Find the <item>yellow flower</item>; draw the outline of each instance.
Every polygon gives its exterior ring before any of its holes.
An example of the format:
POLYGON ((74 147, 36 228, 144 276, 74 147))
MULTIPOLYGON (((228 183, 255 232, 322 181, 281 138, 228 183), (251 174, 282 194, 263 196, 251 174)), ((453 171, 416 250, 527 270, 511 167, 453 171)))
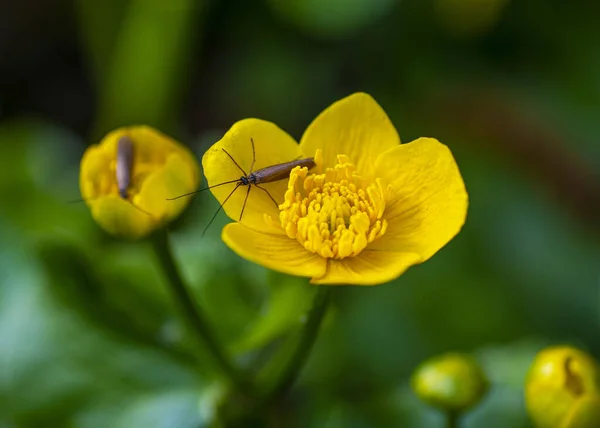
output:
POLYGON ((168 198, 196 190, 200 181, 199 166, 192 153, 185 147, 167 136, 148 126, 132 126, 117 129, 109 133, 99 144, 90 146, 83 155, 80 172, 80 188, 82 196, 89 207, 95 220, 110 234, 131 239, 141 238, 178 215, 188 203, 188 197, 168 202, 168 198), (128 137, 133 147, 133 159, 131 163, 130 182, 124 199, 120 194, 116 175, 118 142, 123 137, 128 137))
POLYGON ((526 409, 538 428, 600 428, 600 372, 596 361, 587 353, 569 346, 559 346, 545 349, 537 355, 528 373, 525 389, 526 409))
POLYGON ((411 386, 419 398, 429 404, 442 410, 456 412, 464 412, 479 402, 488 390, 488 380, 478 363, 470 356, 454 353, 450 353, 429 359, 419 366, 412 377, 411 386))
MULTIPOLYGON (((399 136, 386 114, 370 95, 357 93, 335 103, 319 115, 306 130, 299 145, 289 135, 272 123, 256 119, 238 121, 203 157, 203 167, 209 186, 239 178, 242 173, 222 149, 226 150, 247 173, 252 163, 251 138, 255 145, 256 160, 254 170, 300 158, 315 157, 316 168, 295 168, 287 179, 261 185, 280 206, 275 205, 267 193, 258 189, 252 189, 241 221, 227 225, 222 232, 223 241, 242 257, 272 269, 289 274, 310 277, 313 283, 371 285, 387 282, 397 277, 412 265, 426 261, 458 233, 465 220, 468 202, 467 194, 458 168, 449 149, 433 138, 420 138, 408 144, 400 144, 399 136)), ((230 218, 238 221, 246 195, 246 187, 237 190, 223 207, 230 218)), ((235 184, 210 189, 222 204, 235 184)))

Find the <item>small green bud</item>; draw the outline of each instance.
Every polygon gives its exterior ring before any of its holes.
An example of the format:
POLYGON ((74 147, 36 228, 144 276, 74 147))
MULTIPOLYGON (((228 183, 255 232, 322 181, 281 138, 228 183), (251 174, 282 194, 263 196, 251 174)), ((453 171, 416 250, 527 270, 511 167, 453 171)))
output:
POLYGON ((413 389, 418 397, 425 402, 444 411, 457 413, 465 411, 477 404, 488 391, 488 380, 478 363, 471 356, 455 353, 449 353, 426 360, 417 369, 413 375, 411 384, 413 389))
POLYGON ((529 370, 525 387, 525 396, 527 411, 538 428, 600 428, 600 370, 596 362, 589 354, 570 346, 559 346, 545 349, 538 353, 529 370))

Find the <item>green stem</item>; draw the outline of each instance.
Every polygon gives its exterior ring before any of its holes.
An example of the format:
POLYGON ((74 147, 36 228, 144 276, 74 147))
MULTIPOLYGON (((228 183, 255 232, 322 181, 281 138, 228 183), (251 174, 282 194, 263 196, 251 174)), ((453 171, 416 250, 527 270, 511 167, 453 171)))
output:
POLYGON ((272 403, 280 398, 291 388, 298 377, 309 356, 318 334, 321 323, 325 316, 332 291, 332 287, 328 286, 319 286, 316 291, 310 311, 296 348, 290 359, 270 390, 266 394, 263 403, 267 407, 272 403))
POLYGON ((238 389, 242 393, 246 395, 250 395, 250 386, 248 382, 239 370, 234 366, 225 352, 215 334, 208 324, 208 320, 199 307, 195 304, 191 295, 183 281, 176 264, 172 252, 167 231, 163 228, 155 234, 152 240, 153 248, 162 269, 167 279, 172 292, 180 307, 189 326, 206 346, 223 372, 238 389))
POLYGON ((446 427, 449 428, 458 428, 459 426, 459 413, 457 412, 450 411, 446 412, 446 427))

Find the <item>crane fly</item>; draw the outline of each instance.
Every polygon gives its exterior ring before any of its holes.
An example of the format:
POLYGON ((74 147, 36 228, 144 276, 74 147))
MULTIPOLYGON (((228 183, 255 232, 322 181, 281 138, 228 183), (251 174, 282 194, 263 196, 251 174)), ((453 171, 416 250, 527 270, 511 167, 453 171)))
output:
POLYGON ((297 166, 306 167, 310 169, 315 166, 314 157, 299 159, 266 167, 253 171, 256 159, 254 140, 250 138, 252 148, 253 160, 248 174, 236 161, 231 154, 227 152, 224 148, 221 149, 231 160, 243 174, 239 179, 228 181, 211 186, 192 192, 184 194, 167 200, 174 200, 183 197, 192 195, 209 189, 229 184, 236 184, 234 188, 223 201, 203 231, 202 236, 203 236, 225 204, 236 191, 242 186, 247 186, 247 190, 239 219, 241 222, 250 192, 253 186, 265 192, 278 208, 279 205, 268 191, 268 190, 259 184, 274 182, 288 178, 291 170, 297 166))
MULTIPOLYGON (((131 184, 131 178, 133 166, 134 154, 134 145, 132 139, 128 136, 123 136, 118 140, 117 147, 115 174, 119 196, 124 200, 128 201, 129 193, 129 188, 131 184)), ((150 214, 130 202, 132 206, 147 215, 151 215, 150 214)), ((82 199, 72 202, 84 202, 89 200, 82 199)))

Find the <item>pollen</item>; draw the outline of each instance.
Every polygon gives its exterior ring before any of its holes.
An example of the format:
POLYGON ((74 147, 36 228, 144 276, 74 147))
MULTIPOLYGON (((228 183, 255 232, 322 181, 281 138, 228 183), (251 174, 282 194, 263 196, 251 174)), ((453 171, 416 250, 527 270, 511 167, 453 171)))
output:
POLYGON ((291 171, 284 202, 280 206, 280 222, 288 237, 295 239, 308 250, 325 258, 343 259, 356 256, 371 243, 386 233, 387 222, 383 217, 385 206, 384 190, 379 178, 369 182, 355 172, 355 167, 345 155, 338 155, 338 164, 333 168, 327 168, 323 174, 308 174, 308 169, 297 167, 291 171))

